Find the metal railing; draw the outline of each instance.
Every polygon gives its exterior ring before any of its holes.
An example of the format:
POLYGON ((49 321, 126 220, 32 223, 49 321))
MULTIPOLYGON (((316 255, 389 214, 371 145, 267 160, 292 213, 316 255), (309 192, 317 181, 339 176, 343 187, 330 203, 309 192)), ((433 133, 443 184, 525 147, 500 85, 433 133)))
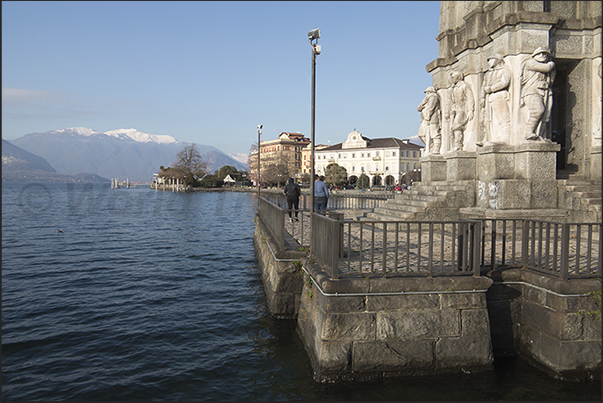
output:
POLYGON ((314 214, 312 218, 313 232, 310 247, 313 255, 333 279, 337 278, 341 275, 352 276, 378 275, 383 276, 401 275, 414 276, 471 275, 480 276, 480 246, 481 221, 477 220, 427 222, 415 221, 394 222, 388 221, 342 221, 314 214))
POLYGON ((290 248, 309 247, 310 243, 309 235, 310 233, 310 211, 302 209, 289 211, 285 206, 284 208, 262 197, 258 198, 258 213, 270 232, 278 246, 281 250, 290 248), (289 221, 289 212, 292 217, 293 221, 289 221))
POLYGON ((311 215, 308 209, 292 210, 292 217, 298 212, 298 221, 289 221, 288 210, 260 197, 257 211, 281 249, 309 247, 312 255, 334 280, 341 275, 350 276, 406 276, 478 275, 485 270, 514 267, 528 269, 548 274, 562 279, 601 277, 602 265, 600 254, 602 243, 600 235, 601 223, 565 223, 536 220, 512 219, 496 219, 445 221, 369 221, 343 220, 343 213, 328 212, 326 216, 318 214, 311 215))
POLYGON ((602 241, 600 236, 601 224, 597 223, 567 223, 533 220, 509 219, 505 220, 483 220, 482 245, 482 267, 493 269, 505 267, 523 267, 558 277, 563 280, 571 278, 584 278, 601 277, 602 267, 600 256, 602 241))
MULTIPOLYGON (((340 194, 331 194, 328 200, 327 209, 333 210, 354 209, 372 209, 378 207, 384 202, 389 199, 393 199, 396 194, 340 194)), ((268 194, 265 198, 271 202, 283 208, 287 208, 286 196, 279 194, 268 194)), ((309 210, 310 208, 310 195, 302 194, 299 203, 300 209, 309 210)))
POLYGON ((258 200, 258 214, 270 232, 278 248, 283 249, 284 247, 284 216, 282 213, 282 209, 277 205, 261 197, 258 200))

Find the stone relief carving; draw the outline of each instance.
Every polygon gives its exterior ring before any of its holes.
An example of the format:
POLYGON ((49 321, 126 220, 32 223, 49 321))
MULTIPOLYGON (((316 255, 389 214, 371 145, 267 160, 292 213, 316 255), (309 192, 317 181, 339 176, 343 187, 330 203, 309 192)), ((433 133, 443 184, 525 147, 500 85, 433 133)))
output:
POLYGON ((445 119, 451 119, 451 146, 453 150, 462 150, 464 142, 464 133, 467 127, 468 122, 472 120, 474 116, 475 102, 473 92, 470 87, 463 79, 463 73, 456 71, 452 71, 450 75, 453 83, 449 92, 449 110, 445 115, 445 119))
POLYGON ((440 154, 441 142, 441 113, 439 96, 434 87, 430 86, 424 91, 426 95, 416 110, 421 113, 421 124, 419 128, 418 136, 426 145, 425 155, 434 154, 440 154))
POLYGON ((532 57, 527 59, 522 65, 521 74, 521 102, 520 106, 527 108, 528 114, 525 137, 526 140, 541 140, 547 138, 545 127, 550 118, 553 100, 553 95, 551 87, 555 77, 555 63, 550 58, 550 52, 547 48, 539 47, 532 53, 532 57), (545 133, 543 138, 541 133, 545 133))
POLYGON ((593 130, 593 146, 601 146, 602 134, 601 136, 602 104, 603 100, 602 93, 602 65, 600 61, 598 68, 597 77, 595 77, 595 102, 593 102, 593 115, 594 119, 593 130))
POLYGON ((511 81, 512 75, 511 71, 500 54, 495 54, 487 59, 490 68, 485 72, 482 90, 480 96, 480 106, 482 113, 482 136, 476 143, 477 147, 485 144, 498 143, 509 144, 511 133, 511 114, 510 109, 509 86, 511 81))

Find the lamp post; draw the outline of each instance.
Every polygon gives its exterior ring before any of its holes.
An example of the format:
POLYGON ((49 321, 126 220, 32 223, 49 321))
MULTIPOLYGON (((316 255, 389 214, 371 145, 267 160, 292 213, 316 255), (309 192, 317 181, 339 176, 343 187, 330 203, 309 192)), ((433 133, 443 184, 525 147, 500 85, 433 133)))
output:
POLYGON ((309 42, 312 48, 312 81, 311 104, 311 177, 310 181, 311 191, 311 214, 315 213, 315 191, 314 187, 315 167, 315 106, 316 62, 316 56, 321 53, 321 46, 316 43, 320 37, 320 31, 318 28, 308 32, 309 42))
POLYGON ((260 195, 261 188, 260 173, 260 153, 261 149, 260 144, 260 138, 262 131, 260 130, 264 127, 261 124, 257 126, 258 138, 258 147, 257 151, 258 153, 257 160, 258 164, 257 168, 258 176, 258 198, 260 195))

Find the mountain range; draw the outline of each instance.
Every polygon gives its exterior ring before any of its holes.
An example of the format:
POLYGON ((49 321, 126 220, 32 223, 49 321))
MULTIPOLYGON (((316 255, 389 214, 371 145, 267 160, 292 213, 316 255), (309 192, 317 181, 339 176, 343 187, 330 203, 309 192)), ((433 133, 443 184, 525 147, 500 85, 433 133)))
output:
MULTIPOLYGON (((158 172, 160 166, 170 167, 176 160, 176 154, 190 143, 181 142, 168 135, 153 135, 144 133, 134 129, 122 129, 100 132, 84 127, 74 127, 40 133, 31 133, 10 141, 14 145, 43 159, 60 174, 74 175, 84 172, 106 178, 128 178, 132 181, 150 181, 154 173, 158 172)), ((214 147, 195 144, 211 173, 225 165, 233 166, 238 170, 246 170, 247 166, 214 147)), ((4 160, 5 156, 3 140, 3 177, 5 167, 4 160)))
POLYGON ((58 183, 75 182, 93 182, 97 183, 108 182, 111 180, 93 174, 81 173, 73 175, 63 174, 57 173, 55 169, 43 158, 29 152, 2 139, 2 177, 3 181, 33 182, 54 182, 58 183))

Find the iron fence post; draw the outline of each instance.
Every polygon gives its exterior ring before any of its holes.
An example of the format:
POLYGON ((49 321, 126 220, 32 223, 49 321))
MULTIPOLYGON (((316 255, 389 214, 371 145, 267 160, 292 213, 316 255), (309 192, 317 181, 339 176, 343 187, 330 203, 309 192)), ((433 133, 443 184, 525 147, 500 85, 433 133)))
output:
POLYGON ((568 280, 569 252, 569 242, 570 238, 569 229, 570 227, 568 223, 562 224, 561 245, 561 249, 560 260, 561 258, 560 267, 560 278, 563 280, 568 280))
POLYGON ((523 220, 522 229, 522 235, 521 246, 522 250, 521 263, 523 269, 527 268, 528 264, 529 239, 529 220, 523 220))
POLYGON ((474 276, 479 278, 480 274, 480 253, 481 249, 479 244, 480 244, 481 235, 482 229, 482 222, 477 220, 472 227, 473 231, 473 246, 472 250, 473 254, 472 260, 474 276))

